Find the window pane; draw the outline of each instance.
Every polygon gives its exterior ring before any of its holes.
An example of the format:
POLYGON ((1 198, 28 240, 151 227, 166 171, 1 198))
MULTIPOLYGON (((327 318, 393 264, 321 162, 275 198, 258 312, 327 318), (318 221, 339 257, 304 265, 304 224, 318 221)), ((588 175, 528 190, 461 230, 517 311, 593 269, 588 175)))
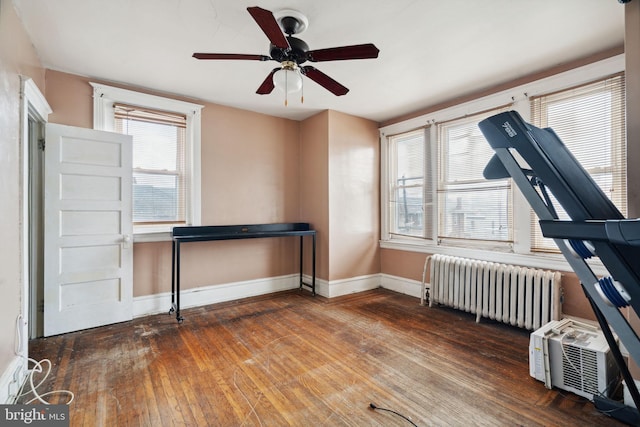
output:
POLYGON ((415 236, 423 236, 423 189, 420 185, 419 187, 406 187, 398 188, 396 198, 397 202, 395 203, 396 223, 395 232, 415 236))
POLYGON ((178 145, 179 137, 178 133, 184 133, 184 129, 173 126, 152 123, 148 123, 131 120, 122 120, 122 127, 125 133, 133 136, 133 167, 140 169, 148 169, 176 171, 178 167, 178 145))
POLYGON ((450 187, 448 191, 441 193, 440 209, 441 236, 451 238, 497 241, 512 241, 510 226, 510 191, 509 187, 498 188, 492 187, 484 188, 480 186, 473 188, 459 186, 458 188, 450 187))
POLYGON ((483 173, 484 168, 493 155, 493 151, 480 131, 476 121, 452 125, 443 127, 443 140, 445 143, 446 154, 443 171, 443 182, 455 182, 479 180, 484 180, 483 173))
POLYGON ((134 172, 133 175, 133 221, 137 223, 144 222, 164 222, 169 221, 174 222, 179 220, 179 181, 177 176, 134 172))
POLYGON ((604 165, 610 165, 612 157, 611 152, 612 137, 611 132, 611 93, 603 93, 589 94, 566 100, 561 100, 548 105, 547 118, 547 126, 553 128, 583 167, 587 169, 604 165))
POLYGON ((408 136, 404 138, 399 138, 396 143, 397 145, 397 167, 396 178, 400 184, 401 180, 405 179, 409 179, 413 180, 412 184, 422 185, 422 181, 424 172, 424 138, 422 134, 408 136))

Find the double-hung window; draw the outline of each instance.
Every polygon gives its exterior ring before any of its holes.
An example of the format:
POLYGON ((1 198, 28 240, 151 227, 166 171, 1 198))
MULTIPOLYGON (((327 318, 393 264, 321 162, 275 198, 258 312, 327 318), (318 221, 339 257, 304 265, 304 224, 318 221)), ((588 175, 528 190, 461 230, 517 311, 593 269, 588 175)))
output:
POLYGON ((426 163, 429 158, 429 129, 423 128, 390 137, 389 141, 390 151, 390 158, 389 169, 390 173, 389 190, 389 205, 390 233, 396 236, 402 236, 414 238, 432 238, 432 206, 430 169, 426 163))
POLYGON ((504 110, 497 109, 485 113, 468 116, 437 124, 438 174, 438 240, 445 243, 468 245, 481 242, 488 244, 503 243, 507 244, 512 241, 512 200, 510 179, 488 180, 483 177, 484 168, 493 155, 493 151, 478 128, 478 121, 504 110))
MULTIPOLYGON (((593 82, 553 93, 532 97, 531 102, 532 123, 539 127, 550 127, 557 133, 567 147, 604 192, 625 216, 627 212, 626 173, 625 81, 624 74, 620 73, 593 82)), ((532 212, 532 241, 531 250, 535 252, 559 252, 553 240, 543 237, 538 222, 538 218, 532 212)), ((569 218, 558 203, 553 199, 558 215, 562 219, 569 218)))
POLYGON ((200 225, 200 111, 202 106, 190 103, 92 83, 94 90, 94 128, 132 135, 133 168, 132 211, 134 231, 138 236, 146 234, 171 231, 171 227, 185 225, 200 225))
POLYGON ((167 224, 173 226, 186 224, 186 187, 187 181, 185 159, 185 148, 186 115, 147 109, 123 104, 114 104, 115 131, 133 136, 133 205, 132 214, 134 225, 156 225, 167 224))

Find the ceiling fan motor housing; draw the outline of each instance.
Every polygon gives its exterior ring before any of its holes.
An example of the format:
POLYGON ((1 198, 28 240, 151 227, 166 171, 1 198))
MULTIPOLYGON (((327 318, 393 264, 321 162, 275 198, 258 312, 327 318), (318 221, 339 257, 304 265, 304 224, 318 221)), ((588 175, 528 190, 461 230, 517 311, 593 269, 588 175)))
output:
POLYGON ((296 34, 302 29, 302 24, 299 19, 289 16, 284 16, 279 21, 283 29, 285 34, 290 35, 296 34))
POLYGON ((272 59, 279 62, 288 61, 292 61, 298 64, 304 63, 307 59, 307 53, 309 50, 309 46, 302 40, 292 36, 288 36, 287 39, 291 48, 290 50, 282 49, 270 43, 270 55, 272 59))

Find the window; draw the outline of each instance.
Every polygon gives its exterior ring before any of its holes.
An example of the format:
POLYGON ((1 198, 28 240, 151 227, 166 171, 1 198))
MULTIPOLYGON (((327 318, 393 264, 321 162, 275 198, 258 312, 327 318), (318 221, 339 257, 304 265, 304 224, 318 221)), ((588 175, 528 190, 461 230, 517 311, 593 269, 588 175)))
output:
POLYGON ((134 230, 135 234, 165 232, 177 225, 200 225, 200 111, 203 106, 92 83, 94 90, 94 128, 128 134, 133 136, 133 212, 134 230))
POLYGON ((424 238, 431 238, 431 214, 432 201, 430 189, 429 169, 425 163, 429 157, 424 153, 428 152, 428 133, 423 128, 391 137, 389 142, 392 155, 392 160, 390 164, 391 176, 389 201, 390 199, 389 212, 391 220, 391 233, 400 236, 408 236, 424 238))
MULTIPOLYGON (((533 97, 531 101, 532 121, 537 127, 552 127, 568 148, 603 191, 626 217, 627 206, 626 179, 626 139, 625 116, 625 79, 622 73, 601 80, 555 93, 533 97)), ((559 252, 553 240, 543 237, 538 223, 538 219, 532 211, 532 251, 548 251, 559 252)), ((554 203, 560 217, 565 220, 569 218, 558 203, 554 203)))
POLYGON ((567 270, 566 260, 558 254, 553 241, 542 237, 537 221, 526 199, 514 186, 511 179, 484 180, 483 170, 494 153, 477 126, 483 118, 508 110, 516 110, 527 121, 541 127, 552 127, 571 151, 622 212, 626 215, 626 159, 624 95, 624 56, 614 57, 460 104, 433 111, 405 121, 391 124, 380 129, 381 155, 381 247, 429 253, 438 253, 550 269, 567 270))
POLYGON ((450 244, 457 240, 468 240, 500 242, 512 242, 511 179, 488 181, 483 176, 483 170, 493 155, 493 151, 477 126, 480 120, 505 110, 500 109, 489 112, 453 120, 437 125, 439 155, 438 160, 438 239, 451 239, 450 244))
POLYGON ((172 226, 186 224, 185 207, 186 178, 185 161, 185 141, 186 115, 145 109, 121 104, 114 104, 115 131, 133 136, 133 205, 132 216, 135 225, 168 224, 172 226))

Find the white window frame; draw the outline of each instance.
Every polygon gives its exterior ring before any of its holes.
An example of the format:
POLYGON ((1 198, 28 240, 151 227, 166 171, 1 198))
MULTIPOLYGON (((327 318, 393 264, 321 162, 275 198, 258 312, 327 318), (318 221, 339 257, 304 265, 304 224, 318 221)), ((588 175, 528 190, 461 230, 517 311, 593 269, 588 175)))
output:
MULTIPOLYGON (((96 83, 90 82, 93 89, 93 113, 94 129, 114 132, 114 103, 122 103, 147 108, 184 114, 187 120, 186 135, 186 173, 188 193, 186 207, 186 219, 187 225, 197 226, 201 224, 201 112, 203 105, 162 97, 96 83)), ((159 241, 170 240, 171 225, 156 225, 150 226, 144 225, 134 227, 134 241, 139 242, 159 241)))
MULTIPOLYGON (((438 227, 435 231, 439 245, 444 246, 451 246, 474 247, 502 251, 506 251, 510 250, 513 244, 513 235, 509 239, 501 240, 488 240, 476 238, 458 238, 450 236, 445 236, 440 228, 442 224, 443 218, 442 212, 438 212, 438 227)), ((437 139, 435 147, 437 158, 433 160, 438 164, 437 169, 436 192, 435 197, 437 197, 436 203, 440 203, 446 195, 447 191, 445 188, 453 183, 445 181, 446 169, 445 153, 442 146, 445 140, 444 135, 444 128, 448 127, 451 122, 447 121, 443 123, 436 123, 434 126, 437 139)), ((507 191, 508 198, 512 198, 514 189, 510 180, 498 180, 503 182, 501 186, 496 180, 494 181, 484 179, 475 183, 495 188, 502 187, 507 191)), ((512 108, 510 106, 506 107, 503 105, 494 108, 490 110, 468 115, 472 117, 477 122, 481 121, 483 117, 489 117, 512 108)), ((466 116, 462 116, 453 120, 453 122, 469 124, 473 122, 466 116)), ((487 151, 491 148, 487 145, 487 151)), ((510 219, 513 221, 513 214, 510 219)), ((464 183, 468 186, 470 183, 464 183)), ((513 230, 509 231, 513 234, 513 230)), ((508 212, 505 213, 509 216, 508 212)))
MULTIPOLYGON (((398 145, 397 138, 405 136, 409 134, 415 134, 422 133, 423 141, 425 145, 422 166, 423 172, 422 178, 423 184, 416 186, 421 189, 423 200, 423 215, 422 219, 423 223, 422 235, 413 235, 396 232, 391 231, 391 227, 389 227, 389 234, 398 236, 402 239, 420 239, 430 239, 434 236, 428 235, 427 230, 432 229, 433 221, 428 226, 427 221, 431 220, 430 216, 424 213, 425 206, 432 205, 425 200, 427 193, 427 189, 433 181, 432 170, 427 163, 430 159, 430 153, 426 153, 430 146, 430 142, 426 140, 428 128, 421 128, 405 132, 401 135, 395 135, 389 136, 387 141, 389 145, 388 155, 393 152, 394 163, 397 158, 398 145)), ((387 183, 391 186, 386 188, 388 201, 393 193, 397 196, 396 190, 402 186, 397 184, 397 179, 395 178, 387 183)), ((397 172, 397 162, 393 165, 389 164, 388 174, 392 174, 396 178, 397 172)), ((397 220, 396 215, 390 215, 390 211, 386 210, 389 220, 388 225, 397 220)))
MULTIPOLYGON (((444 109, 435 111, 404 121, 388 125, 380 128, 381 178, 381 237, 380 244, 381 248, 427 253, 437 253, 540 268, 570 271, 570 267, 561 254, 537 253, 531 252, 530 218, 531 208, 519 190, 513 191, 513 235, 514 241, 512 250, 508 252, 490 249, 447 246, 438 242, 434 235, 432 239, 413 239, 390 235, 388 208, 389 204, 387 184, 389 180, 388 161, 389 163, 388 138, 421 127, 431 125, 488 110, 513 103, 512 109, 518 111, 526 122, 531 120, 531 113, 529 97, 567 89, 624 71, 624 55, 619 55, 580 67, 444 109)), ((597 274, 607 273, 600 261, 596 259, 593 267, 597 274)), ((431 140, 436 141, 436 126, 430 126, 431 140)), ((437 144, 431 144, 431 158, 435 160, 437 144)), ((437 200, 434 200, 436 214, 432 216, 437 219, 437 200)), ((437 223, 432 229, 437 233, 437 223)))

